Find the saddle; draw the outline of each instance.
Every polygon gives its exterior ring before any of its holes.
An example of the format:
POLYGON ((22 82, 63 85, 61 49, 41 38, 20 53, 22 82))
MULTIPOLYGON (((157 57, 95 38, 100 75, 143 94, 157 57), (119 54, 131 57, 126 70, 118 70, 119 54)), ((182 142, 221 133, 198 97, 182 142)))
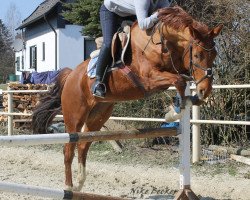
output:
POLYGON ((113 60, 112 65, 113 66, 115 66, 121 64, 125 65, 124 58, 126 53, 128 49, 128 45, 130 41, 131 32, 131 28, 132 22, 130 21, 124 21, 121 26, 121 29, 113 36, 111 52, 113 60))
MULTIPOLYGON (((131 26, 133 22, 131 21, 124 21, 121 26, 121 27, 114 35, 112 41, 111 52, 112 58, 112 62, 111 66, 107 69, 105 73, 108 71, 114 70, 118 68, 124 75, 126 75, 131 82, 134 86, 140 88, 146 94, 145 89, 143 85, 140 81, 138 76, 131 71, 127 65, 126 67, 125 60, 124 62, 125 58, 127 51, 128 53, 130 39, 131 37, 131 26)), ((97 61, 99 53, 100 53, 100 49, 93 51, 90 55, 91 59, 88 68, 88 75, 91 79, 95 77, 95 71, 90 70, 93 69, 95 70, 95 65, 97 61)), ((96 40, 97 46, 101 46, 102 42, 103 42, 102 38, 97 38, 96 40)))
MULTIPOLYGON (((112 41, 111 51, 112 59, 112 63, 111 68, 117 67, 121 65, 125 65, 124 58, 128 49, 129 44, 130 40, 130 34, 131 26, 133 22, 129 21, 124 21, 121 26, 121 27, 114 35, 112 41)), ((93 59, 99 55, 100 49, 97 49, 90 54, 90 57, 93 59)), ((97 38, 96 40, 97 46, 99 46, 100 47, 103 41, 103 39, 101 38, 97 38)))

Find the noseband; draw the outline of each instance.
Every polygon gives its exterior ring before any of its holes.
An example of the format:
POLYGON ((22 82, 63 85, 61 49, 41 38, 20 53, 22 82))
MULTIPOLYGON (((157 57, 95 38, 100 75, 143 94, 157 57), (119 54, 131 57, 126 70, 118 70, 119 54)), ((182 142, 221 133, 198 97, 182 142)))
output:
MULTIPOLYGON (((177 73, 178 74, 184 78, 189 81, 192 81, 197 85, 205 79, 207 78, 211 78, 213 75, 213 73, 212 68, 207 68, 203 67, 199 64, 193 61, 193 45, 197 45, 198 46, 204 50, 208 52, 210 52, 215 49, 215 45, 212 47, 208 49, 191 39, 189 42, 188 46, 185 49, 182 58, 183 61, 184 59, 184 58, 188 51, 189 51, 189 75, 184 74, 180 74, 176 67, 175 66, 172 58, 171 53, 169 53, 171 61, 172 66, 173 68, 177 73), (194 66, 204 71, 205 75, 200 79, 197 81, 193 75, 194 67, 194 66)), ((164 24, 161 22, 159 22, 154 28, 152 32, 151 33, 150 38, 143 51, 142 52, 143 55, 145 51, 150 42, 150 40, 153 44, 157 45, 161 44, 161 58, 163 63, 164 63, 163 58, 163 53, 165 53, 169 52, 168 49, 167 44, 167 40, 164 36, 163 31, 164 24), (160 42, 156 43, 155 43, 153 39, 153 37, 154 33, 155 35, 157 28, 160 34, 160 42)))

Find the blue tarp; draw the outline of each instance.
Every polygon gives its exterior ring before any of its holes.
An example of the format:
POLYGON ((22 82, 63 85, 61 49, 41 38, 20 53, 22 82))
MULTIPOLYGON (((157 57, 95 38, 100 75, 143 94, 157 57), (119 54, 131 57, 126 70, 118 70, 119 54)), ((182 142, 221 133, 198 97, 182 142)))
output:
POLYGON ((44 72, 26 72, 22 72, 21 83, 24 84, 30 83, 33 84, 50 84, 55 82, 58 75, 60 71, 46 71, 44 72))
POLYGON ((57 75, 58 77, 59 71, 45 71, 47 72, 42 72, 40 73, 36 72, 32 72, 31 81, 35 84, 50 84, 55 82, 57 75))
POLYGON ((165 122, 161 124, 161 128, 178 128, 179 126, 179 122, 171 122, 169 123, 165 122))

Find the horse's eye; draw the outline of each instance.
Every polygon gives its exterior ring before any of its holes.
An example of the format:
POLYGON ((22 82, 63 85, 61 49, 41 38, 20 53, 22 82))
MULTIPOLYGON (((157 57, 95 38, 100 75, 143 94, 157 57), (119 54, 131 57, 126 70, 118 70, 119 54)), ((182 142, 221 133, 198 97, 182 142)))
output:
POLYGON ((201 57, 197 54, 195 54, 194 57, 198 59, 199 58, 201 57))
POLYGON ((198 54, 194 54, 194 57, 200 60, 204 59, 203 58, 203 57, 202 53, 196 53, 198 54))

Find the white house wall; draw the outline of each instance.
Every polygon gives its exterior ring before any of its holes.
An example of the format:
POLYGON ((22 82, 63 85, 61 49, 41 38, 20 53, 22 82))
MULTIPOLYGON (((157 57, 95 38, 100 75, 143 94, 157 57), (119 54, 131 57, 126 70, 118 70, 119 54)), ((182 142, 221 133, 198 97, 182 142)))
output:
POLYGON ((34 38, 27 41, 26 42, 26 57, 25 55, 26 61, 25 59, 26 67, 27 71, 32 71, 35 69, 31 69, 29 68, 30 64, 30 47, 35 46, 37 46, 37 72, 50 71, 56 70, 55 69, 55 35, 53 31, 49 32, 34 38), (42 59, 43 47, 43 41, 45 44, 45 60, 42 59))
POLYGON ((65 29, 60 29, 58 36, 58 54, 59 52, 58 61, 58 66, 59 68, 63 68, 67 67, 74 68, 82 62, 84 58, 84 38, 81 33, 80 31, 82 30, 82 26, 72 25, 67 25, 66 24, 65 29))
MULTIPOLYGON (((60 69, 67 67, 74 68, 83 61, 84 55, 84 38, 80 32, 82 28, 81 26, 73 25, 66 25, 65 29, 56 29, 57 35, 57 68, 60 69)), ((24 67, 20 66, 20 71, 34 71, 34 69, 30 67, 30 47, 35 46, 37 47, 37 72, 52 71, 56 70, 55 65, 55 34, 53 30, 36 36, 31 38, 26 41, 25 47, 24 51, 16 52, 16 58, 18 57, 22 58, 22 54, 24 57, 24 67), (45 44, 45 60, 43 60, 43 41, 45 44)), ((16 72, 17 76, 21 74, 20 72, 16 72)))

